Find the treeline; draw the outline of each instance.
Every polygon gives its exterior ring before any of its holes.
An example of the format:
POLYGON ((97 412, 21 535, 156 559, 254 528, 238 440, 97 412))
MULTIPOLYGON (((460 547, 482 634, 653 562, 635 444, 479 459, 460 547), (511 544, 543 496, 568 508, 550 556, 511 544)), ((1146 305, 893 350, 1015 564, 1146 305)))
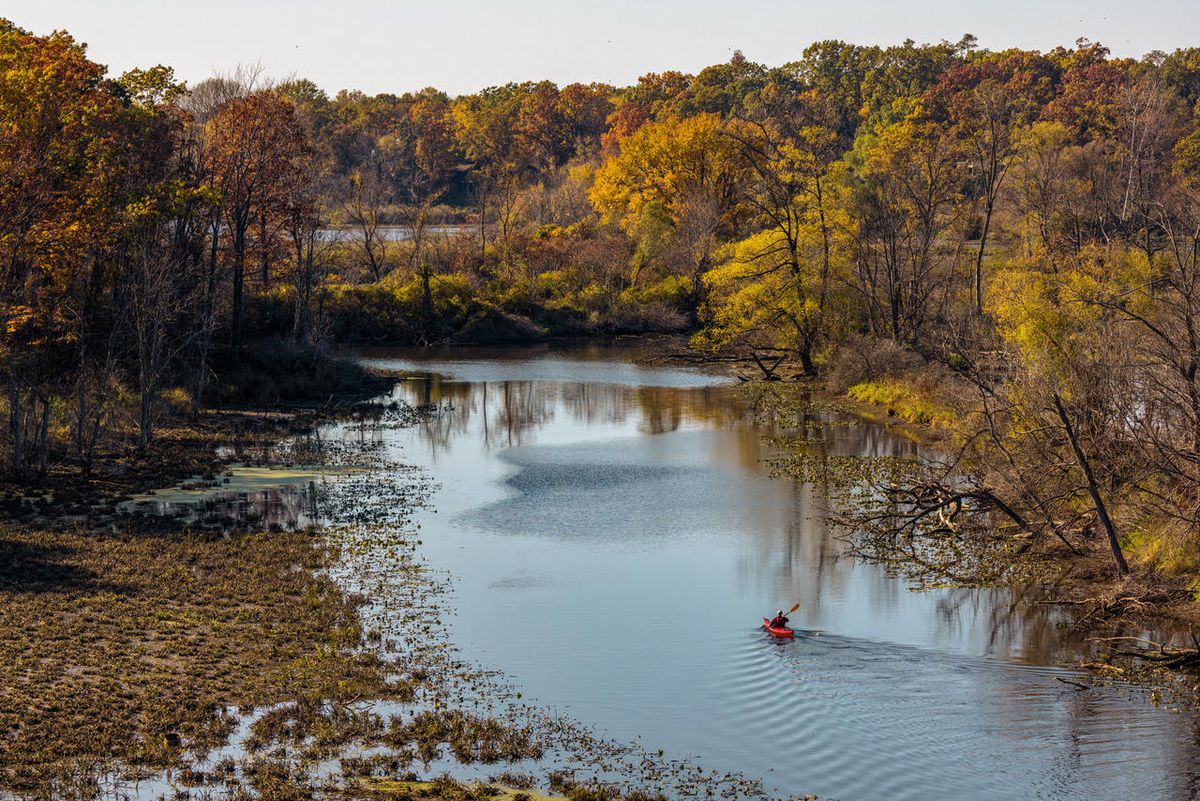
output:
POLYGON ((918 496, 930 522, 972 505, 1014 537, 1088 551, 1094 538, 1117 556, 1147 531, 1170 531, 1193 552, 1200 509, 1200 48, 1119 60, 1087 41, 1046 52, 979 50, 970 36, 956 43, 867 47, 832 41, 811 45, 795 63, 766 68, 741 56, 697 73, 648 74, 632 86, 511 84, 456 98, 434 89, 401 95, 326 94, 306 79, 270 82, 250 68, 185 87, 163 66, 109 78, 66 33, 37 37, 7 22, 0 25, 0 326, 9 470, 27 476, 69 463, 88 471, 105 436, 147 448, 164 406, 185 410, 236 391, 229 376, 292 362, 330 342, 502 341, 556 334, 688 330, 699 347, 784 355, 839 390, 957 430, 970 481, 918 496))

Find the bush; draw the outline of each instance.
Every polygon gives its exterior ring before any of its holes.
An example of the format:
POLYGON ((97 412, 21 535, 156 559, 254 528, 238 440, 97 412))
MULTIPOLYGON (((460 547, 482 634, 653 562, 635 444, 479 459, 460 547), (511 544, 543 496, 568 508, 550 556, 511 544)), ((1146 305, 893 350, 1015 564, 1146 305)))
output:
POLYGON ((423 285, 419 277, 412 276, 401 278, 393 274, 380 282, 366 285, 338 285, 330 288, 324 303, 335 341, 347 343, 414 343, 422 340, 439 341, 449 338, 459 331, 482 309, 482 304, 475 298, 468 277, 457 274, 435 276, 431 281, 432 318, 426 331, 422 320, 425 314, 423 285))
POLYGON ((608 333, 625 334, 660 333, 673 333, 686 330, 688 326, 688 317, 676 308, 658 303, 654 303, 643 306, 630 303, 617 303, 609 312, 600 318, 599 326, 608 333))
POLYGON ((922 366, 923 361, 920 356, 889 339, 880 339, 868 336, 857 335, 849 338, 838 346, 829 360, 825 378, 828 390, 840 394, 845 393, 853 386, 878 380, 890 376, 899 376, 922 366))
POLYGON ((492 307, 482 307, 450 338, 456 344, 482 344, 527 342, 544 338, 547 332, 525 316, 506 313, 492 307))
POLYGON ((645 286, 628 288, 621 293, 619 301, 624 303, 672 308, 682 313, 686 313, 689 307, 692 289, 692 281, 684 276, 668 276, 658 281, 645 286))
POLYGON ((955 418, 953 411, 935 400, 936 395, 928 392, 926 388, 901 378, 886 378, 878 380, 860 383, 850 387, 847 393, 852 398, 864 402, 886 407, 890 416, 894 415, 911 422, 923 425, 945 426, 954 422, 955 418))

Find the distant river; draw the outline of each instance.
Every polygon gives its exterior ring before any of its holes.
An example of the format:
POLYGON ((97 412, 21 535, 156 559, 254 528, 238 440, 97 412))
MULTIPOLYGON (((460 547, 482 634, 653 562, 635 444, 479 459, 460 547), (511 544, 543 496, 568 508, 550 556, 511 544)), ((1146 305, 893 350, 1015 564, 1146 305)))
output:
MULTIPOLYGON (((322 228, 317 233, 317 239, 324 241, 361 241, 363 237, 361 230, 353 228, 322 228)), ((379 227, 376 232, 379 238, 384 241, 393 242, 407 241, 412 238, 412 230, 410 226, 396 225, 388 225, 379 227)), ((453 224, 451 225, 435 225, 425 226, 425 236, 452 236, 471 230, 477 230, 477 226, 453 224)))
MULTIPOLYGON (((852 560, 822 524, 822 495, 812 486, 768 477, 762 460, 770 455, 740 410, 737 389, 722 378, 691 370, 637 366, 627 350, 592 348, 466 352, 371 351, 365 362, 407 372, 395 395, 406 402, 443 404, 449 410, 419 427, 382 433, 391 456, 426 467, 441 487, 420 519, 425 557, 454 576, 452 638, 468 658, 505 672, 528 699, 561 709, 617 739, 633 739, 715 770, 755 774, 783 793, 814 793, 848 801, 963 799, 1192 799, 1200 797, 1200 719, 1150 705, 1141 693, 1119 688, 1081 691, 1056 680, 1084 646, 1058 630, 1051 607, 1011 608, 1015 591, 912 591, 878 567, 852 560), (800 601, 793 625, 814 631, 793 641, 771 641, 758 627, 762 615, 800 601)), ((826 448, 833 454, 866 455, 912 453, 914 444, 866 423, 828 429, 826 448)))

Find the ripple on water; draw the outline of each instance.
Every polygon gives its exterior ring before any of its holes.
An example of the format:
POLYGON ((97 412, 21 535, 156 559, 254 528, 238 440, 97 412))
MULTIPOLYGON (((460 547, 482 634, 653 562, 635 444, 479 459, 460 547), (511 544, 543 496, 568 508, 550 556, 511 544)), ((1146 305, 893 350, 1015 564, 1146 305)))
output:
POLYGON ((714 729, 741 736, 720 741, 721 755, 770 776, 769 782, 846 799, 964 799, 1093 798, 1096 786, 1126 786, 1129 772, 1146 773, 1147 765, 1130 746, 1131 738, 1161 739, 1163 723, 1142 707, 1131 718, 1114 713, 1113 707, 1129 703, 1111 690, 1080 692, 1054 680, 1062 671, 826 634, 774 641, 757 630, 730 642, 716 691, 722 695, 724 715, 714 729), (1078 719, 1080 703, 1093 705, 1098 715, 1064 742, 1061 726, 1074 715, 1078 719))
POLYGON ((534 590, 544 588, 550 584, 548 580, 542 577, 534 576, 510 576, 504 578, 495 580, 488 585, 489 589, 506 590, 534 590))

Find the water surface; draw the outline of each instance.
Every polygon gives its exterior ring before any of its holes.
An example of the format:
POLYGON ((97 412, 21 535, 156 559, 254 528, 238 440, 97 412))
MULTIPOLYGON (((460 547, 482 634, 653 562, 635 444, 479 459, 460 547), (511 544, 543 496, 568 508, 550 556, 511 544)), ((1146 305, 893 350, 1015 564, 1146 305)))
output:
MULTIPOLYGON (((505 672, 529 699, 560 709, 608 734, 716 769, 761 776, 781 792, 863 801, 907 799, 1191 799, 1200 797, 1197 718, 1150 705, 1140 693, 1120 688, 1080 691, 1055 679, 1088 645, 1061 629, 1051 607, 1014 605, 1017 590, 912 592, 878 567, 853 561, 822 523, 823 496, 816 487, 770 478, 763 462, 770 455, 740 408, 737 386, 702 371, 637 365, 625 349, 537 349, 446 352, 372 351, 363 360, 410 376, 395 389, 398 400, 441 405, 443 413, 415 428, 383 432, 391 456, 426 466, 440 487, 420 519, 425 556, 455 576, 453 638, 468 657, 505 672), (772 641, 757 626, 762 616, 800 601, 792 623, 808 633, 792 641, 772 641)), ((824 446, 830 454, 911 454, 916 445, 866 423, 828 429, 824 446)))

